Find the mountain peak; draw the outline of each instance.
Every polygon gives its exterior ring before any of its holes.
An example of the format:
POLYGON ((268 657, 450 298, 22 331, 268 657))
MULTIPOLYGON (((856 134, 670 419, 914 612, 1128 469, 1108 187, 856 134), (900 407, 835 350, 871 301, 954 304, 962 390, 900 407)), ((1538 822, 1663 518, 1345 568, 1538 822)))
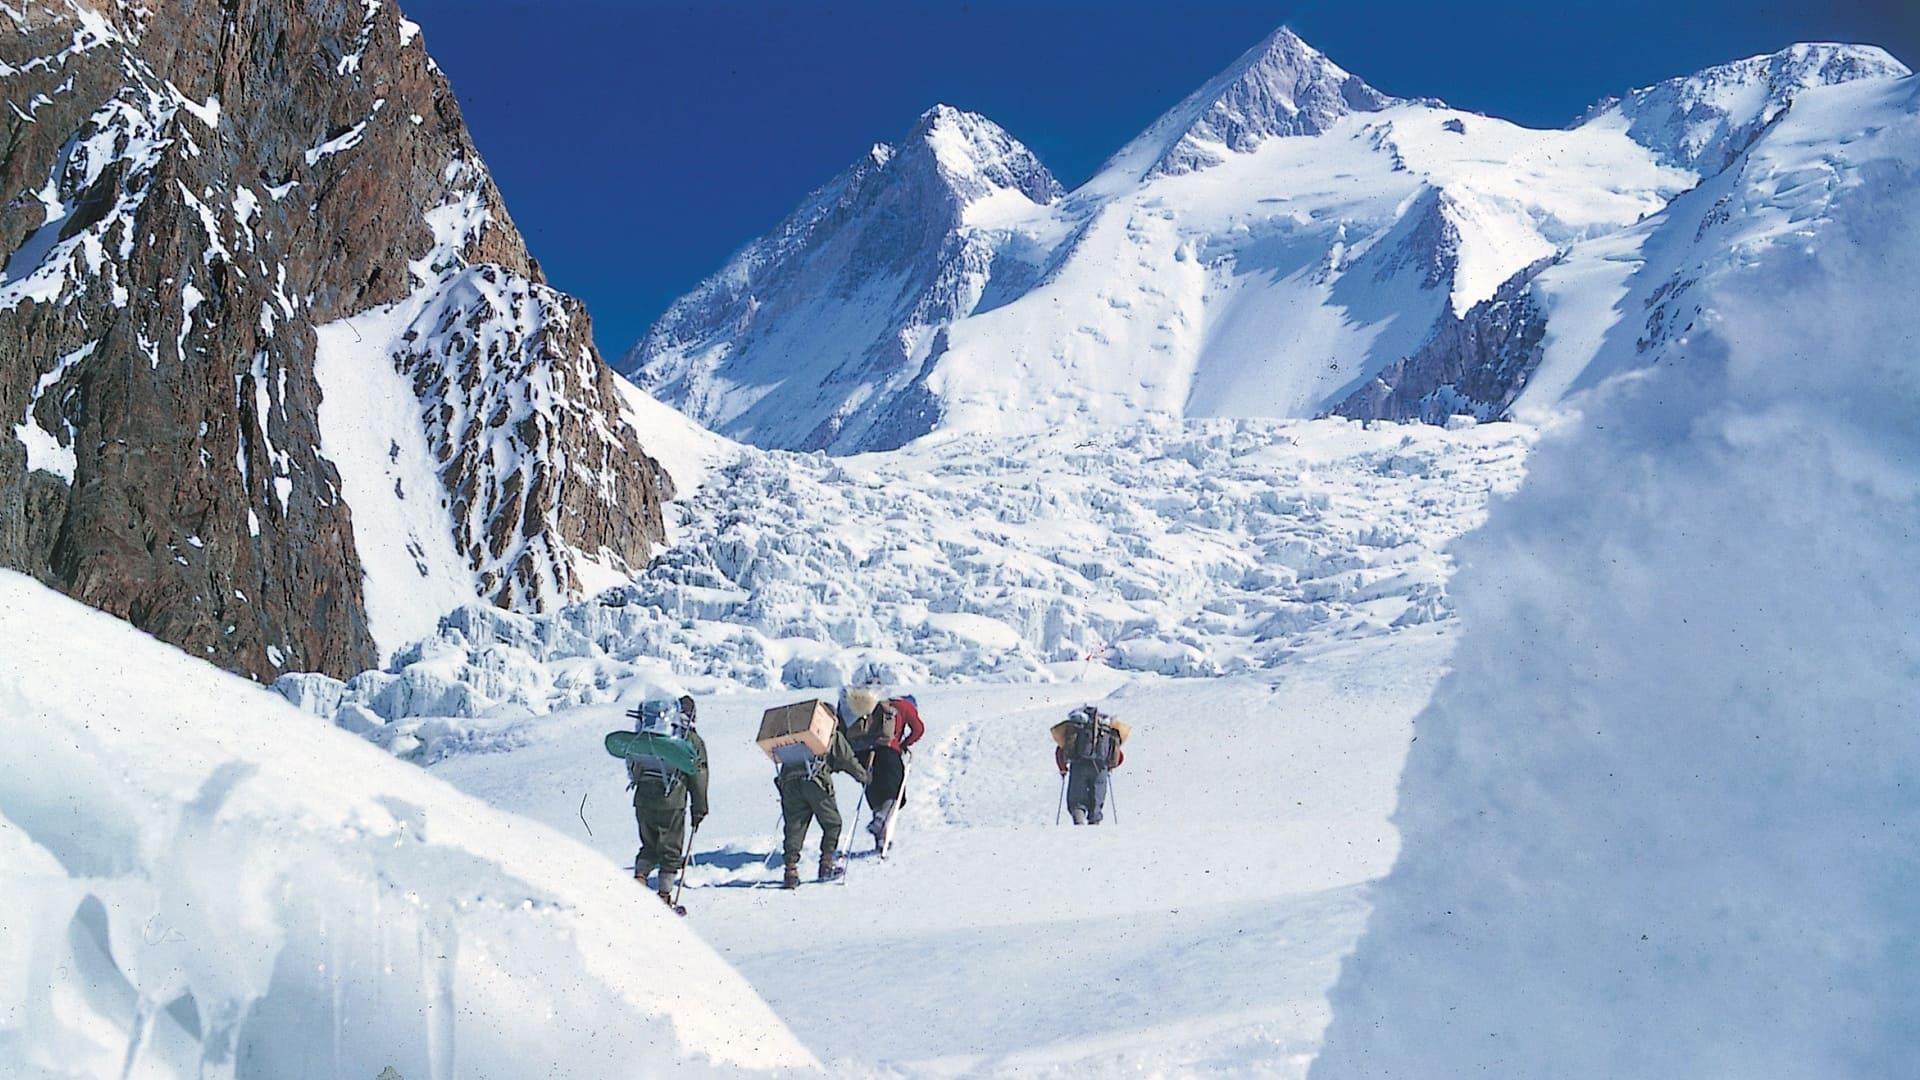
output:
POLYGON ((941 102, 934 105, 923 112, 918 119, 915 130, 920 131, 940 127, 968 128, 978 126, 1001 130, 995 123, 980 114, 941 102))
POLYGON ((1268 138, 1318 134, 1350 113, 1378 111, 1397 102, 1339 66, 1283 25, 1172 109, 1113 158, 1107 168, 1120 168, 1142 179, 1193 172, 1221 163, 1230 154, 1248 152, 1268 138))
POLYGON ((935 168, 944 182, 965 206, 1000 191, 1015 191, 1037 204, 1046 205, 1065 193, 1059 183, 1030 150, 992 120, 976 113, 940 103, 924 112, 897 149, 901 156, 924 149, 930 155, 935 168))
POLYGON ((1617 116, 1626 123, 1628 136, 1655 152, 1664 163, 1709 175, 1720 171, 1803 92, 1809 89, 1865 79, 1908 77, 1913 72, 1885 51, 1875 46, 1837 43, 1797 43, 1777 52, 1740 59, 1631 91, 1623 97, 1600 102, 1579 121, 1586 124, 1617 116))

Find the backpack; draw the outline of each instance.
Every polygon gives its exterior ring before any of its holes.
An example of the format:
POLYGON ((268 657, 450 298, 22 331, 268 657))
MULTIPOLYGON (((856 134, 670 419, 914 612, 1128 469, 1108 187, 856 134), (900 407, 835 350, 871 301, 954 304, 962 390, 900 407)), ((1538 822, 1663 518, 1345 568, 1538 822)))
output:
POLYGON ((1090 762, 1103 769, 1110 766, 1120 737, 1115 728, 1100 714, 1091 710, 1076 710, 1070 717, 1069 736, 1065 750, 1069 760, 1090 762))
MULTIPOLYGON (((875 697, 864 713, 855 715, 845 726, 845 736, 856 754, 862 754, 892 742, 898 729, 898 714, 889 701, 875 697)), ((860 697, 861 692, 855 691, 847 695, 856 710, 866 704, 860 697)))
POLYGON ((674 785, 679 779, 679 775, 664 759, 655 755, 643 754, 628 758, 628 773, 637 793, 657 794, 661 799, 670 796, 674 785))
MULTIPOLYGON (((627 756, 629 777, 638 793, 656 793, 663 798, 669 797, 681 774, 663 758, 655 754, 640 753, 627 756)), ((679 740, 686 740, 689 727, 676 702, 671 710, 659 709, 655 702, 647 702, 625 714, 635 721, 635 731, 642 734, 658 735, 679 740)))

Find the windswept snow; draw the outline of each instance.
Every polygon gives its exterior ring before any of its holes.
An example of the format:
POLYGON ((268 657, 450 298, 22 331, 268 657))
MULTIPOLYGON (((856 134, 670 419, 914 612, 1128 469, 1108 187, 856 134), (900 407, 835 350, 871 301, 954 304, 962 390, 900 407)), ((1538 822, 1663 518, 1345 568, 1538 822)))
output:
POLYGON ((1727 186, 1707 192, 1709 229, 1732 255, 1683 278, 1691 317, 1661 345, 1664 362, 1609 381, 1580 401, 1584 416, 1543 438, 1524 484, 1462 548, 1456 590, 1465 632, 1450 675, 1418 722, 1396 817, 1406 845, 1335 999, 1335 1020, 1315 1076, 1880 1077, 1909 1074, 1920 1053, 1915 850, 1919 850, 1920 579, 1911 570, 1920 521, 1920 324, 1911 295, 1920 274, 1920 79, 1811 90, 1756 144, 1727 186))
POLYGON ((310 720, 245 680, 224 674, 11 572, 0 572, 0 632, 10 663, 0 667, 0 713, 6 715, 9 768, 0 773, 0 1071, 10 1076, 376 1076, 389 1067, 408 1077, 522 1075, 599 1077, 630 1061, 677 1074, 812 1064, 812 1058, 745 982, 613 865, 551 830, 492 810, 341 732, 310 720))

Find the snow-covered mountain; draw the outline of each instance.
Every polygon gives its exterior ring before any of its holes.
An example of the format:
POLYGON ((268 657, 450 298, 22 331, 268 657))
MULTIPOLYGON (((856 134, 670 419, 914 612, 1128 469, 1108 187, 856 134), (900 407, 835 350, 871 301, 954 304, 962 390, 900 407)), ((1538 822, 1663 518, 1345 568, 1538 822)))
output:
POLYGON ((1271 137, 1321 134, 1350 113, 1378 111, 1398 103, 1332 62, 1284 26, 1168 112, 1108 161, 1103 170, 1144 180, 1187 173, 1219 164, 1232 155, 1250 152, 1271 137))
MULTIPOLYGON (((1002 199, 963 230, 972 276, 971 304, 914 305, 911 319, 837 283, 876 280, 873 268, 836 260, 827 274, 781 242, 797 227, 792 221, 679 303, 629 359, 645 385, 723 433, 760 445, 852 451, 890 447, 933 430, 980 433, 1119 423, 1141 417, 1280 417, 1324 414, 1437 420, 1462 411, 1484 419, 1506 414, 1550 349, 1594 332, 1586 324, 1555 336, 1543 293, 1569 280, 1566 269, 1716 175, 1809 87, 1905 75, 1905 67, 1871 46, 1808 45, 1707 70, 1605 103, 1568 130, 1542 130, 1378 92, 1282 28, 1156 122, 1063 199, 1002 199), (774 423, 775 416, 816 417, 832 403, 829 424, 774 423), (697 350, 685 347, 687 325, 700 326, 697 350), (865 346, 876 337, 891 343, 881 356, 865 346)), ((919 251, 889 245, 878 265, 940 266, 957 234, 941 230, 919 251)), ((1598 292, 1569 299, 1606 312, 1612 299, 1596 278, 1598 292)), ((818 221, 828 188, 793 220, 818 221)))
MULTIPOLYGON (((1911 779, 1920 765, 1913 709, 1920 672, 1920 579, 1909 570, 1920 523, 1920 309, 1920 79, 1811 88, 1738 155, 1735 164, 1618 246, 1618 259, 1642 268, 1608 291, 1626 316, 1600 367, 1631 361, 1643 336, 1647 357, 1582 396, 1580 421, 1557 424, 1541 438, 1521 488, 1456 549, 1464 567, 1453 583, 1464 629, 1449 675, 1418 720, 1396 814, 1405 847, 1334 997, 1334 1020, 1316 1078, 1448 1075, 1878 1077, 1910 1072, 1920 1045, 1910 1006, 1920 988, 1912 957, 1920 926, 1911 898, 1920 810, 1911 779)), ((1541 276, 1541 295, 1552 304, 1570 288, 1541 276)), ((1607 274, 1599 258, 1555 273, 1607 274)))
POLYGON ((1336 408, 1346 415, 1436 420, 1454 413, 1537 417, 1554 410, 1563 399, 1626 370, 1685 359, 1693 329, 1717 316, 1725 295, 1697 287, 1703 278, 1734 272, 1779 244, 1802 245, 1830 228, 1827 208, 1838 188, 1864 181, 1851 173, 1844 147, 1873 132, 1878 119, 1843 114, 1860 97, 1828 93, 1826 87, 1854 84, 1907 85, 1908 69, 1875 47, 1799 45, 1772 56, 1752 58, 1651 87, 1596 109, 1581 127, 1623 130, 1663 159, 1700 167, 1702 180, 1653 216, 1612 233, 1576 243, 1509 279, 1492 298, 1439 327, 1412 357, 1395 364, 1336 408), (1757 141, 1792 114, 1789 105, 1818 113, 1833 151, 1790 171, 1757 150, 1757 141))
POLYGON ((1654 150, 1663 162, 1711 176, 1723 169, 1789 107, 1800 92, 1816 87, 1869 79, 1898 78, 1911 73, 1905 66, 1877 47, 1798 44, 1775 54, 1747 58, 1632 91, 1620 99, 1599 103, 1582 122, 1625 123, 1633 140, 1654 150))
POLYGON ((13 419, 0 439, 0 565, 18 568, 221 665, 269 679, 283 669, 357 672, 434 624, 442 610, 477 599, 530 609, 559 604, 642 565, 661 534, 662 480, 640 446, 615 379, 594 351, 584 309, 546 285, 472 144, 447 82, 394 4, 279 0, 231 7, 61 0, 0 8, 0 86, 15 115, 0 133, 0 410, 13 419))
POLYGON ((983 117, 942 105, 927 111, 899 144, 879 146, 810 197, 769 235, 744 249, 719 273, 672 307, 627 359, 639 384, 711 427, 761 445, 807 448, 895 445, 926 432, 938 411, 924 388, 925 365, 940 352, 940 330, 998 295, 1015 294, 1031 282, 1032 265, 1001 252, 1020 243, 997 226, 1058 200, 1061 187, 1025 147, 983 117))

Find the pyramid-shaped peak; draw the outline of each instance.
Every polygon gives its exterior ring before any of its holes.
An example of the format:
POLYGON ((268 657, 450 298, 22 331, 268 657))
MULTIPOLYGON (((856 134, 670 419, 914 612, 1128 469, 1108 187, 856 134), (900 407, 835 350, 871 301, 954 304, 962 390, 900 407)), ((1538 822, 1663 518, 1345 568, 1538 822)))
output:
POLYGON ((1398 102, 1339 66, 1288 27, 1281 26, 1171 110, 1113 158, 1108 167, 1126 169, 1145 179, 1197 171, 1219 163, 1231 154, 1250 151, 1268 138, 1318 134, 1351 113, 1378 111, 1398 102))
POLYGON ((1004 131, 989 119, 980 114, 944 103, 937 103, 920 114, 917 124, 917 130, 926 130, 939 127, 972 128, 978 127, 998 131, 1004 131))
POLYGON ((1059 183, 1026 146, 984 115, 941 103, 924 112, 899 147, 902 156, 923 152, 929 155, 941 179, 952 189, 964 205, 1001 190, 1014 190, 1036 203, 1049 204, 1064 193, 1059 183))
POLYGON ((1247 51, 1235 65, 1249 68, 1264 67, 1270 70, 1281 69, 1305 73, 1311 70, 1329 69, 1340 77, 1350 77, 1350 74, 1333 62, 1322 52, 1308 43, 1289 27, 1283 25, 1274 31, 1258 45, 1247 51))

